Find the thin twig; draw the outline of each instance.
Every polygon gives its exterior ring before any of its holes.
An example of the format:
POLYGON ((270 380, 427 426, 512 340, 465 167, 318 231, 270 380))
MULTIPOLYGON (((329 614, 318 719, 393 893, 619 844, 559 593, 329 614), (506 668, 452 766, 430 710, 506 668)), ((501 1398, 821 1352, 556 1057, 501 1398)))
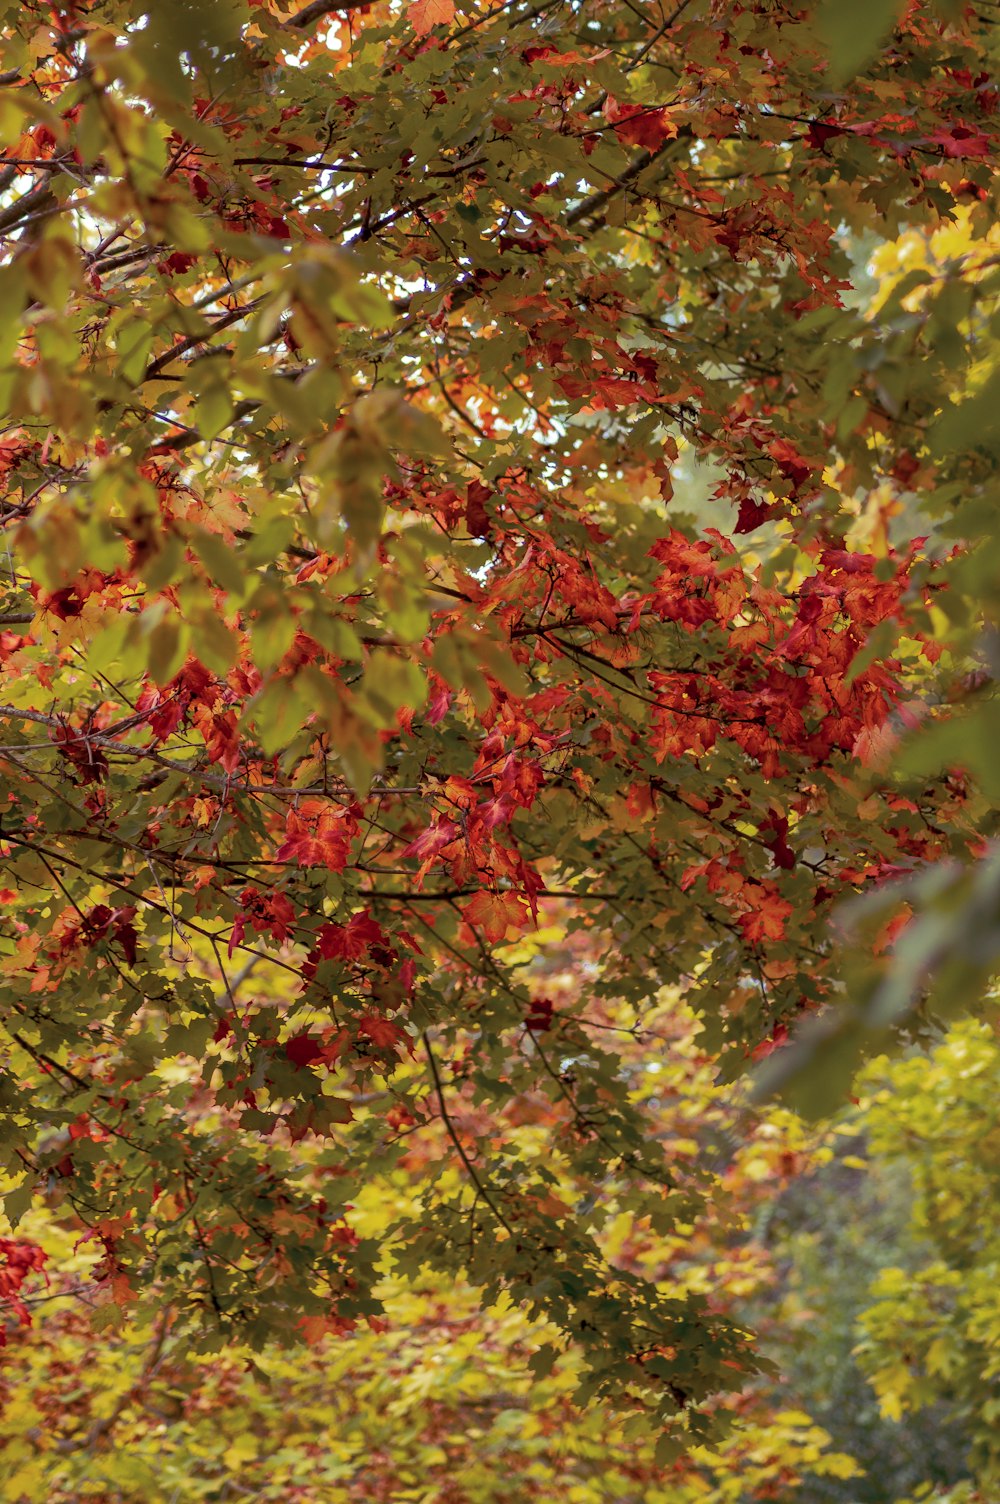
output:
POLYGON ((494 1200, 492 1194, 478 1174, 462 1144, 446 1105, 440 1073, 427 1031, 422 1031, 422 1037, 429 1061, 442 1118, 448 1133, 474 1186, 497 1220, 504 1228, 510 1236, 514 1236, 513 1229, 494 1200))

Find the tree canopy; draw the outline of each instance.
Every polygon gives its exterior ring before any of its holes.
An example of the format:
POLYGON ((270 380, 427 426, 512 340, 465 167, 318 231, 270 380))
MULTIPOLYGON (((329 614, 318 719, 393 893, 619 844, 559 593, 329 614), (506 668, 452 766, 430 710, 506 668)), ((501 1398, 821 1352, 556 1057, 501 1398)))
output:
POLYGON ((844 1102, 856 1062, 983 989, 998 953, 995 750, 997 282, 995 29, 988 4, 580 0, 334 0, 291 12, 270 0, 106 0, 54 6, 0 6, 0 391, 5 567, 0 573, 1 1133, 7 1218, 0 1291, 25 1318, 51 1261, 17 1224, 43 1205, 73 1276, 102 1297, 84 1321, 94 1336, 132 1318, 193 1355, 366 1332, 367 1353, 391 1352, 431 1273, 530 1323, 531 1372, 573 1374, 565 1402, 606 1401, 661 1464, 722 1437, 763 1359, 708 1250, 746 1213, 733 1163, 753 1112, 737 1079, 753 1069, 813 1116, 844 1102), (709 1075, 683 1126, 672 1111, 692 1050, 709 1075))

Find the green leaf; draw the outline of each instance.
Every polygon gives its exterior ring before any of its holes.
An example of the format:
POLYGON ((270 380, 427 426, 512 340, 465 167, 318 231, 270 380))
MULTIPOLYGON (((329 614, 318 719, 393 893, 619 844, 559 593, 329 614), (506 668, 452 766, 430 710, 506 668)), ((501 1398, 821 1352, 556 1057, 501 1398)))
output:
POLYGON ((830 50, 830 77, 835 84, 844 83, 866 68, 888 37, 900 13, 901 0, 824 0, 816 20, 819 31, 830 50))

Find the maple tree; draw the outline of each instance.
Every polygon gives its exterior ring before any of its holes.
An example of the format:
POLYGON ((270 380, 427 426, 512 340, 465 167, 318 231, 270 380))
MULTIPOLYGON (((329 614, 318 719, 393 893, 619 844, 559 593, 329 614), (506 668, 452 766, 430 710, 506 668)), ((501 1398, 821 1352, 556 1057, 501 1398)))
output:
POLYGON ((87 1277, 118 1312, 153 1296, 193 1352, 393 1327, 384 1275, 457 1277, 547 1324, 578 1366, 577 1401, 604 1398, 659 1442, 659 1462, 718 1435, 724 1404, 760 1367, 752 1338, 719 1291, 650 1274, 607 1243, 608 1208, 623 1207, 664 1243, 722 1215, 717 1177, 654 1132, 650 1070, 672 1046, 654 1031, 659 989, 681 986, 724 1080, 760 1060, 799 1072, 802 1050, 778 1048, 810 1016, 825 1030, 821 1070, 794 1078, 822 1108, 866 1044, 904 1017, 942 943, 934 895, 981 881, 995 775, 956 751, 953 700, 983 688, 969 667, 995 603, 985 540, 995 455, 969 439, 995 390, 995 112, 990 21, 971 5, 878 6, 865 58, 842 46, 831 7, 691 0, 670 10, 609 3, 465 6, 446 0, 305 5, 100 2, 3 10, 0 337, 6 574, 0 579, 3 1117, 7 1218, 0 1289, 17 1315, 48 1266, 16 1227, 39 1201, 99 1255, 87 1277), (904 272, 877 306, 860 293, 872 242, 933 241, 959 224, 966 249, 933 271, 904 272), (830 920, 843 898, 871 892, 879 960, 844 998, 844 946, 830 920), (390 1224, 369 1237, 359 1207, 403 1170, 410 1186, 390 1224), (932 896, 926 917, 896 884, 915 873, 932 896), (896 762, 898 737, 926 720, 932 729, 896 762))

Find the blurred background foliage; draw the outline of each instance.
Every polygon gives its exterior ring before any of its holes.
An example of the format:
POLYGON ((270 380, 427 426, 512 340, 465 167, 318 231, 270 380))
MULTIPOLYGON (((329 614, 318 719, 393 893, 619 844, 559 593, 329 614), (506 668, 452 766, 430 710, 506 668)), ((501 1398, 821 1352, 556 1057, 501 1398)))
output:
MULTIPOLYGON (((506 1302, 482 1313, 474 1289, 429 1274, 394 1291, 395 1325, 324 1336, 298 1351, 204 1353, 171 1342, 169 1314, 138 1306, 128 1318, 112 1303, 95 1322, 85 1278, 97 1255, 85 1247, 59 1248, 59 1227, 33 1211, 24 1225, 58 1257, 60 1286, 36 1284, 28 1301, 35 1325, 12 1330, 5 1354, 0 1442, 9 1499, 176 1504, 183 1500, 403 1500, 485 1504, 523 1498, 587 1504, 745 1504, 758 1500, 829 1504, 990 1504, 999 1496, 997 1371, 1000 1366, 1000 1241, 991 1212, 1000 1164, 997 1037, 988 1022, 966 1020, 943 1032, 936 1043, 867 1065, 850 1106, 818 1130, 780 1106, 748 1114, 715 1085, 693 1021, 677 998, 664 1000, 658 1026, 673 1031, 671 1063, 648 1082, 667 1135, 687 1134, 730 1205, 729 1225, 698 1230, 672 1250, 624 1211, 606 1225, 607 1252, 626 1267, 639 1264, 669 1283, 726 1290, 735 1313, 759 1329, 774 1374, 740 1399, 729 1441, 658 1467, 649 1443, 601 1408, 574 1405, 575 1362, 548 1345, 551 1332, 506 1302)), ((401 1174, 392 1205, 381 1186, 358 1208, 361 1233, 381 1237, 410 1194, 401 1174)))
POLYGON ((778 1282, 761 1304, 758 1319, 770 1326, 770 1350, 781 1359, 782 1391, 795 1396, 864 1472, 851 1480, 813 1479, 808 1498, 833 1504, 887 1504, 901 1499, 996 1497, 1000 1481, 997 1469, 997 1377, 1000 1348, 996 1198, 1000 1159, 1000 1119, 996 1099, 998 1052, 995 1034, 985 1022, 957 1024, 928 1050, 915 1049, 896 1061, 875 1060, 856 1083, 861 1096, 832 1132, 830 1159, 791 1184, 764 1213, 754 1232, 772 1251, 778 1282))

